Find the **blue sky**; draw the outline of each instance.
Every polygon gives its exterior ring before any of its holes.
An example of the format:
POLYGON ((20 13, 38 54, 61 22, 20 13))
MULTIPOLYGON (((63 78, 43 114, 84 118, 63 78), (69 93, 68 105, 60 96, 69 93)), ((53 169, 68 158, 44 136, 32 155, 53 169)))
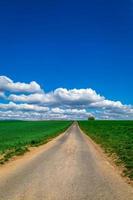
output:
MULTIPOLYGON (((23 82, 28 84, 32 81, 38 83, 43 90, 48 93, 58 88, 77 89, 83 89, 90 88, 107 99, 114 101, 121 101, 123 105, 133 104, 133 97, 132 93, 133 85, 132 77, 133 71, 133 1, 129 0, 113 0, 109 1, 103 0, 95 0, 91 1, 85 0, 80 1, 76 0, 60 1, 62 0, 36 1, 32 0, 14 1, 5 0, 0 2, 0 74, 9 78, 14 82, 23 82)), ((9 102, 8 98, 0 101, 9 102)), ((90 111, 89 107, 84 108, 90 111)), ((6 90, 6 95, 10 92, 6 90)), ((72 107, 75 109, 77 105, 72 107)))

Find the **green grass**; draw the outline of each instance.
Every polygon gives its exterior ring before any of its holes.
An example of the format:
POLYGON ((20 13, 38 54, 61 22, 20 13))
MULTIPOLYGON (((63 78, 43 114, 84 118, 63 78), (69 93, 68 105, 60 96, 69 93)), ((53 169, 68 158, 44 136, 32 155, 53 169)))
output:
POLYGON ((16 155, 21 155, 28 151, 28 147, 33 146, 37 146, 41 144, 43 144, 47 142, 51 139, 57 136, 61 133, 65 131, 71 124, 73 122, 69 121, 21 121, 0 121, 0 153, 1 157, 0 162, 2 164, 13 156, 16 155))
POLYGON ((133 179, 133 121, 79 121, 79 125, 84 132, 88 135, 95 141, 103 147, 107 153, 113 156, 115 154, 117 157, 116 163, 124 166, 124 174, 130 178, 132 181, 133 179))

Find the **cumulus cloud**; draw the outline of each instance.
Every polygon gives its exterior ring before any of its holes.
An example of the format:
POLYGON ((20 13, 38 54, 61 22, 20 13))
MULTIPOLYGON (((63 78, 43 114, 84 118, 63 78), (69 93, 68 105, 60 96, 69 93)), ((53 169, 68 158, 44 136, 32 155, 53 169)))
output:
POLYGON ((5 99, 6 97, 4 93, 5 92, 0 91, 0 99, 5 99))
POLYGON ((16 83, 7 77, 3 76, 0 76, 0 97, 5 98, 4 92, 8 91, 8 97, 6 97, 6 103, 0 103, 0 118, 5 119, 26 119, 33 120, 38 119, 36 120, 45 119, 85 119, 89 116, 94 116, 99 119, 133 119, 133 105, 126 105, 119 101, 115 101, 107 99, 103 96, 99 94, 94 90, 90 88, 82 89, 74 89, 58 88, 53 91, 46 93, 40 88, 39 84, 33 81, 29 84, 23 83, 18 82, 16 83), (19 92, 19 94, 15 93, 19 92), (28 92, 28 94, 24 93, 28 92))
POLYGON ((51 109, 52 113, 60 114, 64 114, 73 115, 74 114, 75 115, 79 115, 80 114, 86 116, 88 116, 89 113, 84 109, 63 109, 56 107, 57 108, 53 108, 51 109))
POLYGON ((0 110, 11 110, 16 111, 14 110, 26 111, 30 111, 45 112, 49 110, 49 109, 50 108, 41 106, 37 105, 25 104, 17 104, 13 102, 9 102, 8 104, 2 104, 1 102, 0 106, 0 110))
POLYGON ((5 76, 0 76, 0 91, 18 92, 30 92, 28 93, 40 92, 42 91, 39 84, 38 84, 34 81, 30 82, 29 84, 25 83, 18 82, 14 82, 9 78, 5 76))
POLYGON ((20 95, 12 94, 9 96, 9 100, 15 101, 18 102, 37 103, 42 103, 46 105, 51 105, 55 106, 56 105, 61 106, 59 105, 68 106, 73 106, 75 105, 77 107, 88 107, 91 103, 95 103, 100 102, 104 100, 104 97, 98 94, 93 90, 89 88, 90 89, 74 89, 68 90, 65 88, 60 88, 48 93, 37 94, 23 95, 25 94, 20 95))
POLYGON ((115 101, 109 100, 99 94, 96 93, 96 91, 89 88, 90 89, 74 89, 68 90, 63 88, 59 88, 54 91, 47 93, 37 94, 23 95, 25 94, 20 95, 12 94, 9 96, 9 100, 17 102, 20 102, 42 104, 46 106, 57 107, 69 108, 86 109, 106 109, 111 110, 114 112, 128 112, 128 113, 132 112, 132 106, 130 105, 124 105, 119 101, 115 101))
POLYGON ((92 115, 92 114, 83 109, 79 110, 75 109, 64 109, 56 108, 48 109, 50 108, 35 105, 21 104, 16 104, 12 102, 8 103, 10 104, 0 104, 0 119, 10 119, 35 120, 42 120, 47 119, 45 120, 56 119, 83 119, 87 117, 92 115))
POLYGON ((23 94, 19 95, 13 94, 10 95, 8 99, 12 101, 19 102, 34 103, 38 103, 47 104, 49 105, 55 103, 55 99, 54 99, 52 94, 50 92, 49 94, 41 93, 43 94, 37 93, 28 95, 23 94))

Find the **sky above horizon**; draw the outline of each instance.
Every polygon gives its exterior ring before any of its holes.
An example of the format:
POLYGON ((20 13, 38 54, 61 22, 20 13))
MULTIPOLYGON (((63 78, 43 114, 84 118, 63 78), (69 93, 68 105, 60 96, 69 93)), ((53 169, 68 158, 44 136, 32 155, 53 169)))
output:
POLYGON ((61 119, 75 118, 86 119, 88 115, 93 115, 100 119, 133 119, 133 83, 132 79, 133 73, 133 0, 113 0, 109 1, 103 0, 95 0, 91 1, 85 0, 72 0, 64 1, 58 0, 40 1, 32 0, 14 1, 5 0, 0 2, 0 63, 0 119, 61 119))

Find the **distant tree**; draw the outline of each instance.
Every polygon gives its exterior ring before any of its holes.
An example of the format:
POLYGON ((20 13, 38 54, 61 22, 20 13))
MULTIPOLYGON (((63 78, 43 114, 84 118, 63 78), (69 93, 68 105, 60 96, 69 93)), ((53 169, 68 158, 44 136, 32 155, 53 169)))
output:
POLYGON ((94 116, 90 116, 89 115, 88 120, 91 121, 95 120, 95 117, 94 116))

